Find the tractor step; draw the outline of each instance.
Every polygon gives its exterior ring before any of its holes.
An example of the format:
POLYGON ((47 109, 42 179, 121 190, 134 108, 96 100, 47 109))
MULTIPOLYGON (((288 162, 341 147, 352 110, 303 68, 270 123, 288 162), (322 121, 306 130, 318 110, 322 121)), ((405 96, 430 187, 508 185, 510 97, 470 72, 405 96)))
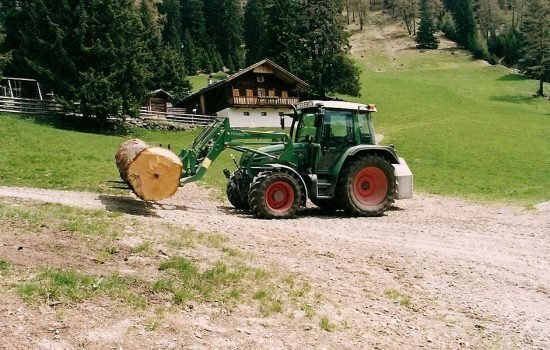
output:
POLYGON ((320 198, 327 197, 331 197, 330 192, 333 184, 326 179, 322 178, 318 178, 318 180, 316 184, 317 186, 317 197, 320 198))

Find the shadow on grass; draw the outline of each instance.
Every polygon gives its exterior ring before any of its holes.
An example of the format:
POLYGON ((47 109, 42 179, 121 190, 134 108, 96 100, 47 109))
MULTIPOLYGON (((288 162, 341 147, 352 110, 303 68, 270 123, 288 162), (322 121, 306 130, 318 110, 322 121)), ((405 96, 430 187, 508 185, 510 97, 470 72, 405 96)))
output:
POLYGON ((521 104, 531 103, 535 101, 536 99, 531 96, 519 95, 506 95, 504 96, 493 96, 489 97, 489 100, 508 103, 521 104))
POLYGON ((118 136, 124 136, 128 134, 128 130, 113 123, 107 123, 106 125, 102 125, 92 118, 88 118, 75 116, 47 115, 42 116, 26 115, 19 115, 19 118, 30 121, 36 124, 49 126, 57 129, 77 132, 98 134, 118 136))
POLYGON ((518 81, 529 80, 529 78, 519 74, 507 74, 498 78, 497 81, 518 81))
POLYGON ((141 201, 131 197, 127 197, 112 195, 107 195, 103 194, 98 197, 103 205, 105 205, 107 211, 114 212, 120 212, 131 215, 150 217, 159 217, 155 210, 155 204, 150 202, 141 201))

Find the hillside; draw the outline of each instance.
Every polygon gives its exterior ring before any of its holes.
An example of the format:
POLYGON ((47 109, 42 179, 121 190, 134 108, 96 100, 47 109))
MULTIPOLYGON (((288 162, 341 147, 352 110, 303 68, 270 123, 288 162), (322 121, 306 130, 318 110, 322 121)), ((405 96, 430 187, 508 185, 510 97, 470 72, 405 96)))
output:
POLYGON ((419 190, 432 193, 462 196, 475 199, 513 200, 531 204, 550 199, 550 177, 541 175, 550 172, 548 160, 550 147, 550 104, 548 100, 531 98, 537 87, 537 82, 518 75, 512 70, 503 66, 491 66, 486 61, 473 60, 468 52, 459 49, 451 42, 441 37, 441 48, 433 51, 416 51, 413 38, 407 35, 405 29, 393 23, 379 11, 372 16, 364 31, 351 27, 352 52, 362 70, 362 96, 358 101, 376 103, 380 109, 376 119, 377 130, 386 136, 385 142, 396 144, 399 151, 408 161, 416 175, 416 185, 419 190))

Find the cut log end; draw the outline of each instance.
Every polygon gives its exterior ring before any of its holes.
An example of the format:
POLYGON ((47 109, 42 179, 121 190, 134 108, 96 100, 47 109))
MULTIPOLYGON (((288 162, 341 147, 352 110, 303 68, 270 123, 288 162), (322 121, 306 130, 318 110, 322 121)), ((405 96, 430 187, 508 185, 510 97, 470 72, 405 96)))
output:
POLYGON ((166 149, 158 147, 152 147, 140 140, 134 139, 121 144, 115 156, 117 166, 122 179, 127 183, 135 194, 140 198, 147 201, 156 201, 168 198, 174 195, 179 187, 179 183, 183 169, 182 163, 178 156, 166 149))

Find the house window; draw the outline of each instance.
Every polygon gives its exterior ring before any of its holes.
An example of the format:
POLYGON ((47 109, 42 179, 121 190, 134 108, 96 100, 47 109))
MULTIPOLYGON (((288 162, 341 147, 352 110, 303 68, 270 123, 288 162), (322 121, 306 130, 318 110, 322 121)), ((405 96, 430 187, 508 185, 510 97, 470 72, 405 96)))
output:
POLYGON ((250 112, 246 111, 244 111, 243 114, 245 116, 250 116, 250 112))
POLYGON ((261 88, 258 88, 258 97, 265 97, 265 89, 261 88))
POLYGON ((240 90, 238 89, 233 88, 232 90, 233 96, 234 97, 239 97, 240 95, 240 90))
POLYGON ((246 89, 246 97, 254 97, 254 93, 252 89, 246 89))
POLYGON ((288 91, 283 90, 282 92, 281 90, 281 97, 284 98, 288 98, 288 91))
POLYGON ((271 97, 275 97, 275 91, 274 89, 270 89, 269 91, 268 89, 268 96, 271 97))
POLYGON ((267 112, 261 112, 261 116, 267 116, 267 112))
POLYGON ((257 82, 262 83, 266 80, 265 79, 263 75, 258 75, 257 78, 257 82))

